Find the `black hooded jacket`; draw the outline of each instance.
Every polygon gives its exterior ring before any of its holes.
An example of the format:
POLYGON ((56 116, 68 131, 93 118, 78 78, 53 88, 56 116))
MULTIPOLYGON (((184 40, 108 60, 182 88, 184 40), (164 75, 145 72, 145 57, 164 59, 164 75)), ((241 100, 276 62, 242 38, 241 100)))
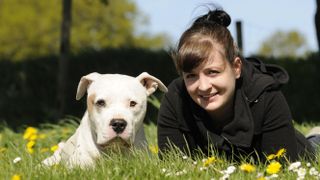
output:
POLYGON ((234 116, 232 120, 221 129, 215 128, 211 119, 204 109, 193 102, 187 91, 182 78, 177 78, 169 85, 168 90, 162 100, 158 116, 158 145, 161 152, 165 152, 173 144, 185 153, 193 155, 197 150, 201 150, 205 154, 209 153, 212 148, 227 155, 227 157, 235 158, 240 156, 245 157, 251 154, 263 160, 269 154, 275 153, 282 148, 285 148, 289 159, 293 161, 313 151, 312 147, 302 134, 294 129, 290 110, 284 97, 279 89, 284 84, 288 82, 289 77, 285 70, 278 66, 274 65, 267 65, 256 59, 252 58, 248 58, 243 61, 243 66, 241 76, 236 83, 234 103, 234 116))

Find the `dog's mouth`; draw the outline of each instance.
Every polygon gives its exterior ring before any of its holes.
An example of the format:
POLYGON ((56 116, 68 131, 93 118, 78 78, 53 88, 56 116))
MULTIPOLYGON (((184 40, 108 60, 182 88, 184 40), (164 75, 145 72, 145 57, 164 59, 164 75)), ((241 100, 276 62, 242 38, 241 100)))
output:
POLYGON ((111 150, 115 150, 128 149, 131 147, 131 144, 125 140, 120 137, 116 137, 103 144, 98 144, 99 149, 103 151, 111 150))

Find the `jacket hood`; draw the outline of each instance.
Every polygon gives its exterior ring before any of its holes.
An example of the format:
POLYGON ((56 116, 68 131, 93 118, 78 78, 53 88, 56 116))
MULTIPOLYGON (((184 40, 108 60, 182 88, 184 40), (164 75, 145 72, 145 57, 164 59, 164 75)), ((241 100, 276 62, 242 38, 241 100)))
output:
POLYGON ((269 90, 278 89, 289 81, 289 76, 285 69, 277 65, 271 64, 266 64, 259 60, 255 58, 247 58, 242 61, 243 65, 240 81, 237 83, 242 83, 243 88, 245 97, 247 101, 252 102, 256 101, 263 92, 269 90))

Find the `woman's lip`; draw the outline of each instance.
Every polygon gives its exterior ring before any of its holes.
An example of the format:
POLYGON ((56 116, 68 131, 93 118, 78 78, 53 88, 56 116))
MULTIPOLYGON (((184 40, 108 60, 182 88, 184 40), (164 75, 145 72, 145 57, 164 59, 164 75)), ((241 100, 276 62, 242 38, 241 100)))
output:
POLYGON ((205 98, 209 98, 214 96, 218 94, 219 93, 210 93, 212 94, 203 95, 199 95, 200 97, 205 98))

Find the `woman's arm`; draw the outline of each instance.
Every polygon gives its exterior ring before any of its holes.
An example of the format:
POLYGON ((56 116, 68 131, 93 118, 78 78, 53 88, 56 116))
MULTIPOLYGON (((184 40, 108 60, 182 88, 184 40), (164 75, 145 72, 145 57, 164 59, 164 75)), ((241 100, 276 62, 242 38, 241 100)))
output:
POLYGON ((283 148, 286 149, 286 155, 291 161, 297 160, 299 155, 297 139, 296 138, 295 130, 292 123, 292 118, 290 110, 283 94, 279 91, 272 91, 270 92, 266 92, 265 97, 265 112, 264 121, 262 127, 262 132, 261 149, 263 153, 267 154, 272 154, 276 153, 279 149, 283 148))
POLYGON ((179 97, 172 92, 167 92, 169 93, 166 93, 162 100, 158 116, 157 124, 158 138, 158 143, 159 149, 161 152, 165 152, 171 149, 173 145, 174 146, 178 147, 181 151, 185 152, 189 152, 187 150, 187 143, 182 131, 179 129, 180 125, 178 118, 179 114, 178 116, 177 108, 181 108, 178 102, 179 101, 179 97))

